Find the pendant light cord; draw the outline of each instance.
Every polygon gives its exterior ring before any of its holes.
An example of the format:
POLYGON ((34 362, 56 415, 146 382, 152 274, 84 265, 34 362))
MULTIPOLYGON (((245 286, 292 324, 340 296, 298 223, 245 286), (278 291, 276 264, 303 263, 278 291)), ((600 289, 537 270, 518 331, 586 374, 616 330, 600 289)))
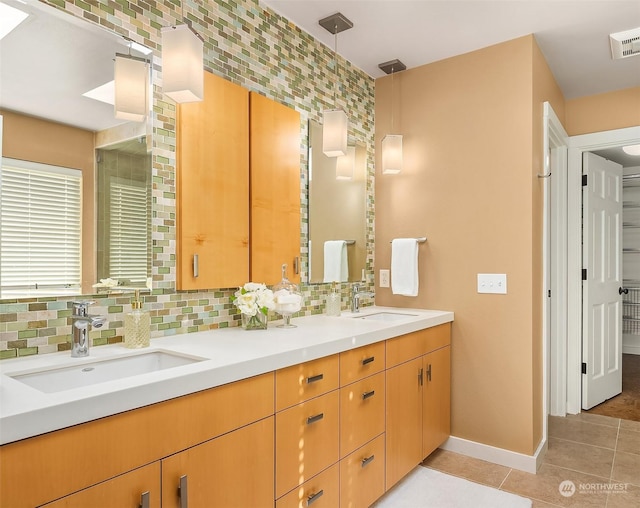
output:
POLYGON ((391 132, 393 135, 394 129, 394 68, 392 65, 391 72, 392 79, 391 88, 391 132))
POLYGON ((338 48, 338 27, 336 23, 334 26, 334 72, 335 76, 334 89, 334 96, 333 100, 334 106, 337 110, 337 100, 338 66, 338 60, 337 56, 338 48))

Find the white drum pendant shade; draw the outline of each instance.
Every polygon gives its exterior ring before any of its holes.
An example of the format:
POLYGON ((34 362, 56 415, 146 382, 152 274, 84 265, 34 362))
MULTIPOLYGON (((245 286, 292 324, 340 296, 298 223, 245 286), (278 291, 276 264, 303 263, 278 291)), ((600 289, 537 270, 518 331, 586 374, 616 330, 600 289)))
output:
POLYGON ((348 146, 347 151, 347 155, 343 156, 338 156, 336 160, 336 180, 352 180, 353 178, 355 163, 355 146, 348 146))
POLYGON ((182 103, 202 101, 204 96, 203 41, 185 24, 162 28, 162 72, 163 92, 178 103, 182 103))
POLYGON ((334 110, 325 110, 323 113, 323 153, 328 157, 332 157, 343 156, 347 154, 348 124, 348 119, 346 113, 339 108, 334 110))
POLYGON ((387 134, 382 141, 382 164, 383 174, 397 174, 402 171, 403 159, 402 135, 397 135, 387 134))
POLYGON ((149 66, 147 62, 127 55, 116 55, 114 68, 115 108, 115 117, 120 119, 137 122, 143 121, 146 117, 149 107, 149 66))

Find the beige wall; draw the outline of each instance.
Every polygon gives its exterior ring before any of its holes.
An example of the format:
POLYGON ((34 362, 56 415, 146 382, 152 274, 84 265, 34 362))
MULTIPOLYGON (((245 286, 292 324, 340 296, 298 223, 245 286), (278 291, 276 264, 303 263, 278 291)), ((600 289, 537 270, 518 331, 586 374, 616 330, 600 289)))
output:
MULTIPOLYGON (((394 112, 396 129, 404 135, 405 170, 398 176, 376 174, 376 270, 390 267, 389 241, 396 236, 427 236, 428 242, 420 247, 420 290, 418 298, 393 296, 389 289, 376 287, 376 304, 454 310, 452 356, 452 435, 531 455, 540 441, 542 425, 541 390, 541 227, 542 185, 536 177, 540 157, 533 154, 541 148, 541 123, 532 119, 542 111, 541 100, 553 99, 562 112, 562 97, 539 53, 532 35, 401 73, 394 77, 394 112), (476 287, 477 273, 507 273, 508 295, 477 294, 476 287)), ((380 164, 380 140, 389 130, 391 79, 386 77, 376 81, 376 163, 380 164)))
POLYGON ((95 240, 94 235, 95 215, 94 148, 94 133, 74 127, 48 121, 11 112, 0 110, 3 120, 3 156, 23 160, 83 170, 83 233, 82 237, 83 269, 82 277, 84 293, 92 293, 91 285, 95 279, 95 240))
POLYGON ((636 126, 640 125, 640 87, 636 87, 618 91, 570 100, 566 101, 566 118, 565 129, 570 136, 597 132, 636 126))

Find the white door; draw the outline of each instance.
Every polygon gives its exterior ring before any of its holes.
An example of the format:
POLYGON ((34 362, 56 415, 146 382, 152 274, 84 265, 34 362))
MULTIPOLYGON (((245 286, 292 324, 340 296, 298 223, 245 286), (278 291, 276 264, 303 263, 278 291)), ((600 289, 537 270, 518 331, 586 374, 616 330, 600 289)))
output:
POLYGON ((583 271, 583 287, 582 376, 582 409, 588 409, 620 393, 622 389, 622 298, 620 292, 622 284, 622 166, 585 151, 583 155, 583 174, 587 179, 583 189, 583 267, 586 271, 586 277, 583 271))

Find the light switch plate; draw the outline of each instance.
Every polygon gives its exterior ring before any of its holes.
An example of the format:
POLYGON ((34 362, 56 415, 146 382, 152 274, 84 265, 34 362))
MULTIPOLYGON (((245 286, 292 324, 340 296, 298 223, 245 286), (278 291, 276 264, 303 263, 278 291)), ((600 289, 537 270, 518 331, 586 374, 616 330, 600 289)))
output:
POLYGON ((386 288, 390 287, 390 271, 387 269, 380 269, 379 272, 379 286, 382 288, 386 288))
POLYGON ((507 294, 507 278, 506 274, 477 274, 477 293, 503 294, 507 294))

